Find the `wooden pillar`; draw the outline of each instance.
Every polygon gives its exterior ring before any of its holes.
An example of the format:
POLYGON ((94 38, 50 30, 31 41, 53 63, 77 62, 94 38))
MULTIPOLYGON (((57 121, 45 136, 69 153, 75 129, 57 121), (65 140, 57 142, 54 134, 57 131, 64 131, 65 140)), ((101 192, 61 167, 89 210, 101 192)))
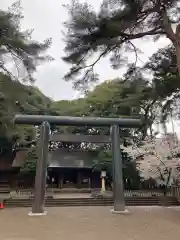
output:
POLYGON ((91 189, 91 178, 89 176, 88 181, 88 188, 91 189))
POLYGON ((78 171, 77 176, 77 187, 80 188, 81 188, 81 183, 82 175, 80 171, 78 171))
POLYGON ((63 189, 63 179, 64 181, 63 177, 63 175, 60 180, 60 189, 63 189))
POLYGON ((58 173, 57 178, 57 188, 60 188, 60 177, 58 173))
POLYGON ((59 177, 58 175, 58 188, 61 189, 63 188, 63 175, 61 173, 59 177))

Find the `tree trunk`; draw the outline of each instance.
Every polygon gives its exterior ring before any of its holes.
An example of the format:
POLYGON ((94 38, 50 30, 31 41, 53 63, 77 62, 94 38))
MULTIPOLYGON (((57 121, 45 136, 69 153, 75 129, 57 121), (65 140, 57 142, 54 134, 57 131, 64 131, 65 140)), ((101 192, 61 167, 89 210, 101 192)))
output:
POLYGON ((167 194, 167 187, 165 186, 163 190, 163 193, 165 197, 167 194))
POLYGON ((177 69, 180 76, 180 43, 178 42, 177 42, 173 44, 175 48, 176 57, 177 63, 177 69))
POLYGON ((176 57, 177 63, 177 70, 180 76, 180 24, 177 25, 175 33, 174 30, 173 32, 172 26, 169 20, 169 18, 166 10, 164 10, 163 15, 163 23, 164 29, 168 38, 170 39, 168 40, 171 40, 175 48, 176 57))
POLYGON ((175 48, 175 49, 177 64, 177 69, 180 76, 180 25, 179 23, 176 27, 176 31, 174 37, 175 35, 175 41, 174 39, 173 44, 175 48))
POLYGON ((166 183, 164 185, 164 196, 167 196, 168 191, 168 187, 170 180, 172 169, 171 167, 168 172, 168 175, 166 183))

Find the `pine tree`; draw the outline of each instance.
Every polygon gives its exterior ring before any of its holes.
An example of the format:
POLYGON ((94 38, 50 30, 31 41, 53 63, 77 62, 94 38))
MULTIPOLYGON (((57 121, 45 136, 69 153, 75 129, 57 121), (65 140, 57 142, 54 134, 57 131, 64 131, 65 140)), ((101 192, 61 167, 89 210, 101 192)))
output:
POLYGON ((42 43, 40 43, 31 39, 31 35, 32 31, 26 30, 28 31, 22 31, 21 26, 21 20, 23 17, 21 10, 20 1, 18 1, 7 11, 0 10, 0 70, 5 73, 9 75, 14 79, 18 80, 22 79, 23 80, 34 81, 32 74, 36 69, 36 66, 41 63, 48 60, 52 60, 51 56, 45 55, 45 52, 49 47, 51 43, 51 39, 47 39, 42 43), (16 68, 18 76, 14 76, 7 68, 7 63, 12 63, 16 68))
POLYGON ((180 73, 180 26, 179 22, 180 16, 179 0, 112 0, 114 1, 104 0, 100 8, 99 12, 94 11, 91 6, 86 3, 81 3, 76 0, 73 0, 71 5, 66 6, 69 13, 69 19, 65 24, 67 31, 65 38, 66 47, 65 48, 66 56, 62 59, 73 66, 72 67, 65 77, 68 80, 75 76, 75 86, 84 85, 91 81, 96 81, 98 76, 94 71, 94 67, 101 58, 110 55, 110 58, 113 68, 119 68, 124 61, 124 52, 129 51, 134 52, 137 60, 138 49, 133 40, 151 36, 155 40, 162 36, 166 36, 171 41, 175 51, 178 72, 180 73), (97 59, 90 64, 86 62, 96 53, 97 59), (173 32, 172 24, 176 24, 176 30, 173 32), (83 73, 83 78, 77 77, 78 73, 83 73))

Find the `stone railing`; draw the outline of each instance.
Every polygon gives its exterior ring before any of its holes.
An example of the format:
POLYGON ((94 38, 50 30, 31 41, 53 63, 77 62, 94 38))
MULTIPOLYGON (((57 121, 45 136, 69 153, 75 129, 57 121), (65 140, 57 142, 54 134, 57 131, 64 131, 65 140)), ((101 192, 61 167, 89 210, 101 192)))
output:
MULTIPOLYGON (((142 189, 144 190, 124 190, 124 196, 127 197, 144 197, 163 196, 164 194, 162 190, 163 189, 152 189, 146 190, 142 189)), ((34 189, 20 189, 18 190, 11 190, 9 194, 5 194, 6 196, 6 198, 32 198, 34 195, 34 189)), ((70 190, 66 191, 65 191, 62 189, 59 191, 52 189, 47 189, 46 193, 46 197, 50 196, 55 197, 61 194, 65 193, 69 195, 69 198, 71 198, 71 194, 75 193, 79 193, 83 194, 83 192, 83 191, 74 191, 71 192, 70 190)), ((172 187, 167 190, 167 192, 166 196, 175 196, 180 202, 180 185, 179 187, 175 186, 177 187, 172 187)), ((92 197, 100 195, 101 191, 100 189, 93 189, 89 190, 89 194, 90 192, 92 197)), ((112 191, 106 191, 105 194, 107 196, 113 196, 113 195, 112 191)), ((86 191, 84 193, 87 193, 87 188, 86 191)))

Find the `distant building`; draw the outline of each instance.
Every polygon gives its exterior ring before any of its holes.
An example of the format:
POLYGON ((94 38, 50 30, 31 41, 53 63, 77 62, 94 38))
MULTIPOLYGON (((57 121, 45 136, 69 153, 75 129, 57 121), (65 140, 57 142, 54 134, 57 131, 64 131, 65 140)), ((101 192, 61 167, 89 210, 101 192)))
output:
MULTIPOLYGON (((49 152, 48 162, 47 177, 47 183, 49 187, 58 188, 62 189, 63 188, 100 188, 101 184, 100 171, 93 171, 94 151, 83 151, 82 149, 78 150, 74 150, 67 148, 59 148, 49 152)), ((34 187, 35 173, 29 173, 29 176, 19 176, 20 168, 24 165, 25 159, 25 149, 18 149, 0 159, 0 187, 17 187, 20 185, 26 187, 34 187)))

